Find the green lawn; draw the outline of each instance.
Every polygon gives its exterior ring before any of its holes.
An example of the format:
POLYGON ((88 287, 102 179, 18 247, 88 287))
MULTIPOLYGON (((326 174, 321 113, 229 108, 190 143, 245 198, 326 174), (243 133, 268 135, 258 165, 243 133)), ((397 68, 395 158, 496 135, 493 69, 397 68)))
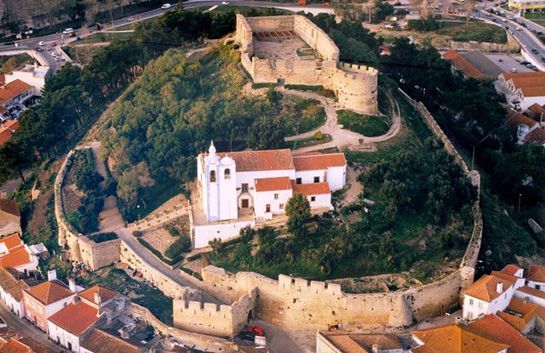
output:
POLYGON ((131 38, 134 34, 130 32, 117 33, 99 32, 101 33, 96 33, 84 38, 79 41, 72 42, 70 45, 87 44, 91 44, 103 42, 111 42, 115 40, 122 40, 131 38))
POLYGON ((470 41, 485 42, 498 43, 502 44, 507 43, 507 35, 503 29, 494 25, 476 21, 471 21, 467 27, 465 22, 442 22, 442 28, 437 31, 437 34, 450 36, 453 40, 457 41, 466 42, 470 41))
POLYGON ((382 116, 371 116, 359 114, 350 111, 342 110, 337 112, 338 114, 338 119, 339 123, 349 130, 362 134, 362 135, 371 137, 383 135, 389 130, 390 126, 389 118, 382 116))
POLYGON ((302 133, 314 130, 324 124, 326 120, 326 115, 323 108, 317 100, 304 99, 293 96, 285 96, 282 100, 282 105, 283 115, 286 126, 286 133, 288 136, 302 133))
POLYGON ((321 134, 320 137, 313 136, 308 138, 295 141, 290 143, 290 148, 294 149, 298 149, 302 148, 316 145, 320 144, 324 144, 331 141, 332 139, 331 135, 327 134, 321 134))

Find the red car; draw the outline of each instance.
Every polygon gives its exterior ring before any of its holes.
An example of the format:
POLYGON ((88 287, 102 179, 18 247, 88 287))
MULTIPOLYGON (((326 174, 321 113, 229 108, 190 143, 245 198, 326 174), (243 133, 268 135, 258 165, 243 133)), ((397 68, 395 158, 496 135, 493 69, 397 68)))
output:
POLYGON ((259 326, 248 326, 246 331, 249 333, 256 334, 254 335, 261 336, 265 336, 265 333, 263 328, 259 326))

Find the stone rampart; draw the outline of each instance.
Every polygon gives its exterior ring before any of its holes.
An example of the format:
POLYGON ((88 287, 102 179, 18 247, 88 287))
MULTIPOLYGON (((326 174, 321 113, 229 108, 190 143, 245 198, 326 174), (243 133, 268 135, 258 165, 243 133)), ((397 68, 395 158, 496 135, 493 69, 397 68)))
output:
POLYGON ((116 239, 99 243, 97 243, 90 239, 84 236, 80 236, 78 239, 79 248, 81 257, 84 264, 94 271, 101 268, 109 265, 119 260, 120 254, 120 239, 116 239))
POLYGON ((169 326, 159 320, 146 308, 131 302, 128 309, 131 316, 145 321, 164 336, 170 336, 193 348, 208 352, 215 352, 220 353, 236 351, 233 343, 221 338, 190 332, 177 328, 169 326))
POLYGON ((211 303, 205 303, 198 301, 189 301, 182 299, 175 299, 173 302, 173 316, 174 326, 183 329, 195 332, 209 334, 222 337, 233 337, 239 333, 248 322, 252 315, 254 309, 257 292, 258 290, 254 289, 241 297, 231 305, 222 305, 211 303))
POLYGON ((338 98, 338 104, 340 108, 347 109, 366 114, 376 114, 378 110, 377 99, 378 71, 370 67, 339 63, 339 49, 327 34, 306 17, 300 15, 261 17, 246 17, 237 14, 237 29, 235 37, 241 48, 241 63, 255 83, 276 83, 281 81, 289 85, 319 85, 334 91, 338 98), (288 59, 275 57, 265 58, 260 58, 254 55, 254 32, 274 32, 277 31, 293 31, 307 44, 316 51, 318 59, 310 60, 296 57, 288 59))

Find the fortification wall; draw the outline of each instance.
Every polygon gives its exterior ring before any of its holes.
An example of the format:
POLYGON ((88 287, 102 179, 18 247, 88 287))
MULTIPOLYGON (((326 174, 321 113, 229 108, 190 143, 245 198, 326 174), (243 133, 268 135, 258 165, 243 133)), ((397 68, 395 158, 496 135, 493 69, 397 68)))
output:
POLYGON ((320 28, 307 18, 304 16, 298 15, 294 15, 293 29, 299 36, 302 39, 311 47, 319 53, 324 60, 339 61, 339 50, 331 38, 320 28))
POLYGON ((240 47, 241 53, 246 54, 246 52, 249 56, 253 56, 253 35, 252 30, 248 22, 245 17, 240 14, 236 14, 236 27, 237 29, 235 35, 236 41, 240 44, 241 48, 240 47))
POLYGON ((173 301, 173 319, 175 327, 194 332, 209 334, 222 337, 233 337, 239 333, 247 322, 249 317, 254 309, 257 290, 253 289, 247 294, 242 296, 231 305, 219 305, 211 303, 203 303, 199 301, 188 301, 181 299, 177 299, 173 301))
POLYGON ((134 318, 138 318, 148 323, 164 336, 171 336, 187 345, 206 352, 215 352, 219 353, 235 351, 235 344, 224 339, 202 334, 190 332, 177 328, 166 325, 158 319, 146 308, 131 302, 128 309, 130 315, 134 318))
POLYGON ((255 83, 276 83, 279 78, 284 79, 285 84, 322 85, 322 71, 318 69, 317 62, 308 60, 295 60, 291 61, 282 59, 278 59, 272 62, 268 59, 262 59, 254 56, 252 59, 252 66, 250 71, 253 75, 255 83))
POLYGON ((296 16, 290 16, 273 16, 251 17, 246 17, 247 22, 250 27, 252 32, 264 32, 285 31, 289 31, 294 29, 294 21, 296 16))
POLYGON ((119 260, 120 254, 120 245, 121 241, 120 239, 116 239, 99 243, 97 243, 86 237, 83 236, 78 238, 78 241, 81 257, 84 264, 94 271, 98 269, 109 265, 119 260))
POLYGON ((374 114, 378 112, 378 71, 370 67, 344 63, 340 63, 338 67, 333 72, 332 79, 329 86, 335 91, 338 97, 338 105, 343 108, 353 110, 361 113, 374 114))

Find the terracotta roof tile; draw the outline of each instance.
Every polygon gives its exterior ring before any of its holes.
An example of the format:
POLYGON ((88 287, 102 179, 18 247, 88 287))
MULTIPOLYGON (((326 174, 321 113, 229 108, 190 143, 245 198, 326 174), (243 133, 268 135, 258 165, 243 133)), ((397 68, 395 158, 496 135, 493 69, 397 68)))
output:
POLYGON ((525 329, 530 321, 537 315, 538 315, 537 310, 539 307, 538 305, 524 301, 515 297, 513 297, 505 311, 506 312, 498 312, 497 315, 506 322, 521 332, 525 329))
POLYGON ((25 291, 43 304, 48 305, 56 302, 60 300, 68 297, 74 294, 69 289, 66 285, 59 281, 56 280, 52 281, 48 281, 32 287, 26 290, 25 291))
POLYGON ((276 177, 274 178, 267 178, 255 179, 255 186, 256 192, 261 192, 281 190, 287 190, 292 189, 291 183, 289 177, 276 177))
POLYGON ((331 193, 329 186, 327 182, 308 184, 297 184, 292 180, 292 188, 294 193, 300 193, 307 196, 314 195, 327 194, 331 193))
POLYGON ((542 291, 531 287, 525 286, 522 287, 517 289, 519 292, 527 294, 531 296, 538 297, 538 298, 545 299, 545 292, 542 291))
POLYGON ((17 301, 20 301, 22 297, 22 292, 23 288, 30 288, 24 281, 20 281, 11 274, 6 268, 0 267, 0 287, 6 292, 13 298, 17 301))
POLYGON ((538 122, 522 113, 516 111, 512 109, 508 109, 506 123, 511 129, 516 130, 518 129, 519 125, 526 125, 531 128, 538 124, 538 122))
POLYGON ((423 345, 410 349, 414 353, 497 353, 509 347, 507 344, 495 341, 489 338, 483 337, 455 324, 448 325, 424 330, 414 331, 413 335, 423 342, 423 345))
POLYGON ((375 344, 379 346, 384 350, 397 350, 402 348, 401 342, 399 338, 392 334, 359 334, 336 332, 337 333, 321 332, 322 337, 323 336, 339 350, 344 353, 367 353, 372 351, 372 348, 375 344))
POLYGON ((237 172, 256 171, 279 170, 287 170, 294 169, 293 161, 290 149, 280 149, 278 150, 246 151, 223 153, 218 153, 218 156, 223 157, 228 156, 235 160, 237 172))
MULTIPOLYGON (((0 125, 0 145, 2 145, 8 141, 10 140, 14 133, 19 127, 19 122, 16 120, 9 120, 9 121, 0 125)), ((0 107, 0 113, 2 113, 1 109, 0 107)), ((4 111, 5 113, 5 108, 4 111)))
POLYGON ((0 104, 3 104, 10 100, 27 91, 33 88, 32 86, 18 79, 15 80, 0 87, 0 104))
POLYGON ((325 154, 317 153, 308 154, 298 155, 293 156, 293 162, 295 166, 296 171, 317 170, 324 170, 330 167, 341 167, 347 164, 344 153, 329 153, 325 154))
POLYGON ((25 246, 18 248, 11 251, 7 254, 0 257, 0 266, 7 268, 13 268, 27 264, 32 263, 31 257, 25 246))
POLYGON ((513 276, 521 269, 519 266, 512 264, 507 264, 501 271, 501 272, 506 273, 513 276))
POLYGON ((514 328, 496 315, 490 314, 473 321, 466 326, 468 329, 479 335, 510 346, 507 353, 542 353, 541 349, 534 345, 533 343, 514 328))
POLYGON ((20 212, 19 207, 16 201, 15 200, 7 199, 0 199, 0 210, 9 213, 18 217, 20 217, 20 212))
POLYGON ((98 329, 93 329, 82 339, 81 346, 87 350, 91 351, 94 353, 109 353, 113 352, 120 353, 138 353, 141 351, 139 347, 133 345, 103 331, 98 329))
POLYGON ((513 282, 494 276, 490 275, 485 275, 466 288, 464 294, 487 302, 491 302, 505 292, 509 287, 513 285, 513 282), (497 290, 497 284, 501 282, 503 283, 503 290, 500 294, 497 290))
POLYGON ((524 138, 525 142, 534 144, 541 145, 545 144, 545 128, 536 128, 528 133, 524 138))
POLYGON ((519 73, 504 73, 502 74, 505 81, 512 80, 513 85, 518 89, 522 91, 525 97, 545 96, 545 72, 521 72, 519 73))
POLYGON ((22 343, 15 339, 10 339, 9 341, 0 348, 0 353, 34 353, 32 349, 28 346, 22 343))
POLYGON ((119 293, 102 286, 96 285, 83 291, 78 294, 79 296, 92 303, 96 303, 94 302, 94 298, 95 292, 99 294, 101 298, 101 302, 104 303, 110 300, 119 295, 119 293))
POLYGON ((453 50, 449 50, 443 54, 443 59, 447 60, 459 70, 463 72, 467 76, 475 78, 480 78, 484 75, 480 70, 471 63, 457 52, 453 50))
POLYGON ((534 103, 528 107, 527 112, 529 114, 533 117, 539 120, 539 118, 541 118, 542 113, 545 120, 545 108, 537 103, 534 103))
POLYGON ((70 304, 65 307, 51 316, 48 320, 49 321, 62 329, 78 337, 84 333, 96 323, 99 318, 97 309, 81 301, 75 304, 70 304))
POLYGON ((536 282, 545 282, 545 267, 540 265, 531 265, 528 270, 528 274, 527 276, 528 280, 536 282))

